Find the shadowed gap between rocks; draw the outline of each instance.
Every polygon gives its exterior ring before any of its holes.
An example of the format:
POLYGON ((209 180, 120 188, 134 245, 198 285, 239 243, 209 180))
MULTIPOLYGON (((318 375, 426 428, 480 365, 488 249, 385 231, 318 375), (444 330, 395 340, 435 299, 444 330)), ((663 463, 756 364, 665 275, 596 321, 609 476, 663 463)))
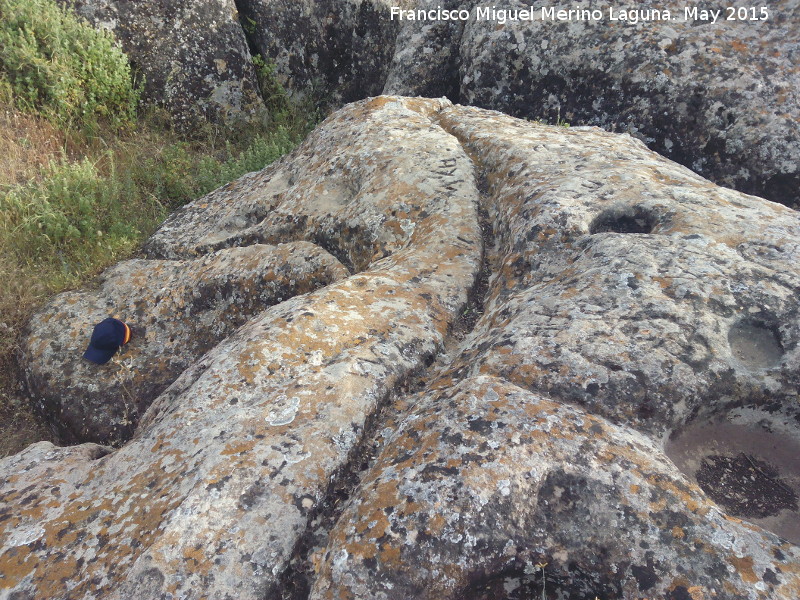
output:
POLYGON ((393 416, 399 419, 414 402, 413 398, 424 389, 432 379, 431 375, 448 365, 450 357, 449 351, 458 345, 474 328, 483 313, 493 258, 494 238, 492 225, 485 207, 488 193, 488 184, 484 175, 478 171, 476 178, 480 199, 478 213, 483 242, 481 266, 478 276, 457 319, 452 324, 439 354, 427 356, 423 367, 409 374, 397 386, 395 391, 379 401, 376 411, 368 418, 358 443, 351 452, 346 463, 332 478, 322 502, 315 506, 308 518, 309 525, 295 548, 288 567, 280 577, 279 583, 265 593, 264 600, 306 600, 310 593, 314 575, 312 557, 315 552, 326 547, 330 530, 338 520, 349 500, 359 485, 363 476, 374 463, 382 446, 381 430, 393 416))
POLYGON ((308 517, 308 526, 295 548, 287 568, 273 587, 263 596, 264 600, 304 600, 308 598, 313 580, 313 565, 311 557, 317 547, 324 547, 327 542, 328 532, 338 519, 348 500, 360 482, 362 476, 374 461, 381 446, 379 440, 380 427, 384 425, 394 399, 412 395, 423 387, 426 376, 434 360, 434 355, 425 356, 424 367, 407 375, 404 381, 397 384, 396 395, 391 394, 379 400, 376 410, 368 417, 358 443, 351 451, 345 464, 332 476, 323 500, 314 507, 308 517))
MULTIPOLYGON (((251 33, 252 27, 248 25, 247 19, 251 13, 248 3, 243 0, 232 0, 237 12, 236 19, 243 32, 243 34, 249 50, 252 56, 258 56, 260 53, 254 40, 251 33)), ((258 93, 261 93, 260 88, 258 93)))

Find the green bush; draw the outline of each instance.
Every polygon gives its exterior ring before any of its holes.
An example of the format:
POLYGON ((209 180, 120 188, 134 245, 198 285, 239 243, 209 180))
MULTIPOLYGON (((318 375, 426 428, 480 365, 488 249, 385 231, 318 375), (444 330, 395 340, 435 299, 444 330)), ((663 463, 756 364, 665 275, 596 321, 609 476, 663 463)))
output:
POLYGON ((21 264, 35 265, 56 264, 67 274, 74 274, 93 262, 98 255, 111 254, 130 247, 140 240, 142 226, 150 226, 164 215, 163 211, 151 210, 149 219, 141 210, 130 212, 133 188, 115 173, 103 175, 92 161, 85 159, 74 163, 52 163, 42 180, 19 186, 12 186, 0 195, 0 238, 21 264))
POLYGON ((260 170, 294 148, 302 138, 300 133, 283 126, 277 126, 268 133, 255 136, 244 149, 239 149, 233 144, 227 142, 223 148, 212 154, 199 153, 191 142, 177 142, 164 147, 159 153, 144 158, 141 168, 134 167, 138 185, 149 190, 152 195, 161 199, 168 208, 173 209, 201 196, 249 172, 260 170))
POLYGON ((15 105, 21 110, 41 113, 63 126, 87 125, 102 121, 116 128, 133 123, 139 93, 133 86, 128 60, 109 32, 95 29, 52 0, 0 0, 0 81, 4 80, 11 86, 15 105))
POLYGON ((253 64, 255 68, 261 95, 265 104, 271 113, 279 115, 279 118, 285 118, 292 108, 288 93, 276 76, 276 65, 271 61, 265 60, 260 54, 256 54, 252 59, 253 64))
POLYGON ((130 144, 127 151, 108 152, 92 161, 86 158, 77 162, 52 162, 40 179, 24 185, 0 186, 0 247, 13 255, 18 264, 56 267, 63 274, 77 274, 95 265, 96 261, 105 262, 122 250, 132 248, 166 216, 168 210, 200 196, 248 172, 258 170, 292 149, 297 142, 297 137, 284 128, 276 128, 271 135, 256 137, 244 150, 238 151, 228 144, 222 157, 201 154, 187 142, 177 142, 155 149, 130 144))

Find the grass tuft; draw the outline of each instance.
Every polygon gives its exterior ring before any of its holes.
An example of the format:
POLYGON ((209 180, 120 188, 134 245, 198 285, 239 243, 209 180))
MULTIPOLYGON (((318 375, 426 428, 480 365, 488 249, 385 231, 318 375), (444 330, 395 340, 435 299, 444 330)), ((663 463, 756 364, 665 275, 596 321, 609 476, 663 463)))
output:
POLYGON ((274 68, 259 58, 255 62, 268 113, 256 122, 206 125, 188 134, 176 134, 163 110, 135 113, 135 96, 126 59, 108 33, 98 33, 49 0, 0 0, 0 459, 40 439, 52 439, 49 429, 39 421, 22 389, 18 361, 21 336, 31 315, 53 294, 86 284, 105 268, 132 255, 170 211, 238 177, 264 167, 295 147, 320 119, 315 108, 294 103, 274 76, 274 68))

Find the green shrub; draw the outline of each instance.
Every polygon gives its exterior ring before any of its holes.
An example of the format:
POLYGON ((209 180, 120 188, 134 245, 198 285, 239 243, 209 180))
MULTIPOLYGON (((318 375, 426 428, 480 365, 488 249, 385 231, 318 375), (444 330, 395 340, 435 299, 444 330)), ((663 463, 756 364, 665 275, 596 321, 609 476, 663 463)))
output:
POLYGON ((95 29, 52 0, 0 0, 0 81, 4 80, 11 86, 15 105, 21 110, 41 113, 63 126, 78 125, 82 126, 102 122, 117 128, 133 123, 139 92, 133 87, 129 62, 108 31, 95 29))
POLYGON ((278 126, 269 132, 255 136, 242 151, 229 142, 215 153, 200 153, 191 142, 176 142, 161 149, 158 153, 143 158, 141 167, 133 166, 138 185, 149 190, 152 195, 159 198, 168 208, 172 209, 208 193, 246 173, 259 170, 293 149, 302 138, 300 134, 286 127, 278 126))
POLYGON ((5 247, 13 253, 20 264, 57 266, 66 274, 77 274, 82 268, 91 267, 95 259, 104 255, 113 256, 121 250, 130 248, 140 240, 143 227, 152 226, 165 212, 154 209, 142 211, 142 206, 130 211, 134 190, 130 183, 113 172, 109 175, 102 174, 94 163, 85 159, 74 163, 52 163, 41 181, 10 187, 0 197, 0 239, 5 247))
POLYGON ((171 209, 211 191, 247 172, 259 170, 293 148, 299 140, 286 129, 277 127, 270 135, 256 136, 245 150, 236 151, 229 143, 221 156, 203 154, 187 142, 176 142, 155 148, 132 143, 113 152, 109 151, 92 161, 87 158, 77 162, 52 162, 41 179, 22 185, 0 187, 0 247, 13 255, 17 264, 41 267, 48 264, 64 275, 90 271, 140 242, 171 209))
POLYGON ((288 93, 278 79, 276 73, 276 65, 271 61, 265 60, 260 54, 256 54, 252 59, 253 64, 255 68, 261 95, 269 111, 279 119, 285 119, 293 108, 290 98, 288 93))

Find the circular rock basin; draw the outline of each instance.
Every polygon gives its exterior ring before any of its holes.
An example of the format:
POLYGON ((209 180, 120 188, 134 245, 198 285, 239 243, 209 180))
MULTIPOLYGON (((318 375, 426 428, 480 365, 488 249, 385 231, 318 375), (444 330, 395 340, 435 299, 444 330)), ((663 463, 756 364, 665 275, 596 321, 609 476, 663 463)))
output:
POLYGON ((800 429, 797 417, 750 408, 740 408, 732 411, 722 418, 693 422, 672 436, 665 446, 666 453, 680 469, 696 482, 717 505, 729 515, 746 520, 772 532, 792 543, 800 545, 800 429))
POLYGON ((742 320, 737 323, 730 329, 728 338, 733 356, 746 367, 753 370, 765 369, 777 366, 783 357, 784 351, 775 329, 754 321, 742 320))

